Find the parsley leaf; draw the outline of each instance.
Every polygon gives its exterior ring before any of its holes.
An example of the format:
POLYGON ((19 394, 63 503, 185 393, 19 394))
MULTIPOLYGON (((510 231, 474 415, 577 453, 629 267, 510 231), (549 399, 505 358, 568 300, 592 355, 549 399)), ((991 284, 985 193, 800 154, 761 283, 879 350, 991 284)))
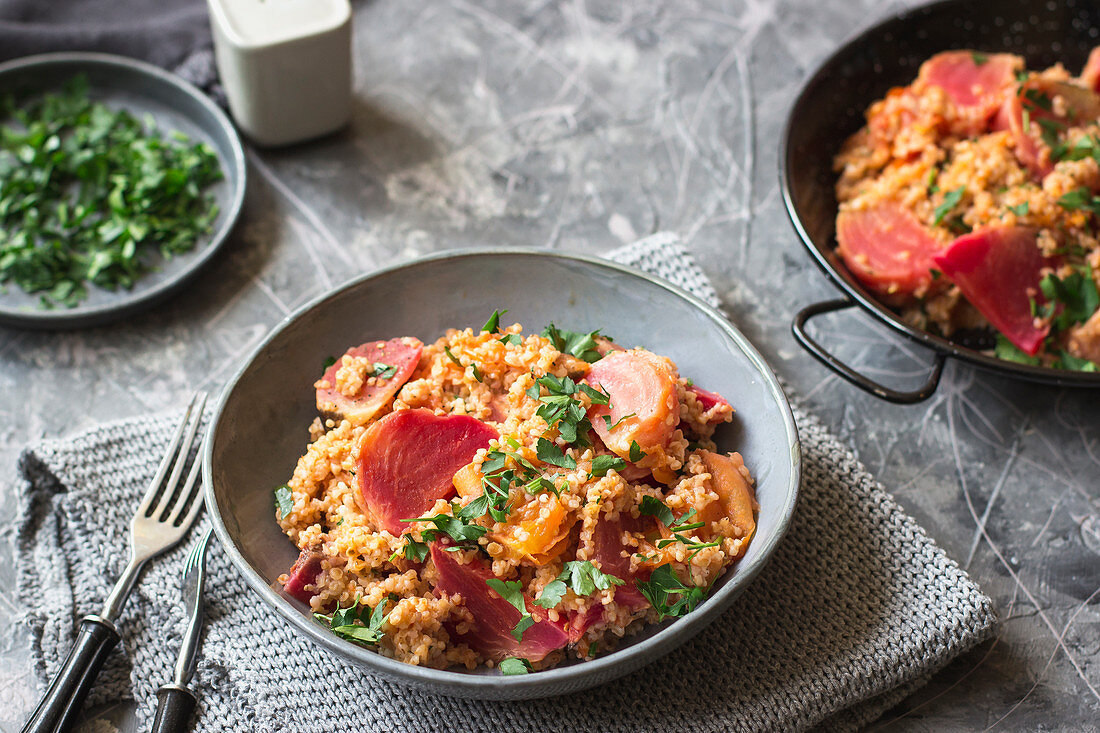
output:
POLYGON ((1052 327, 1058 331, 1063 331, 1075 324, 1086 321, 1100 306, 1100 293, 1090 274, 1086 271, 1076 270, 1062 279, 1053 274, 1047 274, 1040 282, 1040 288, 1044 296, 1050 301, 1061 304, 1064 308, 1053 318, 1052 327))
POLYGON ((507 334, 501 337, 498 341, 507 345, 512 345, 517 346, 523 344, 523 338, 518 334, 510 333, 512 334, 507 334))
POLYGON ((460 544, 473 545, 489 530, 485 527, 465 521, 464 517, 458 516, 464 508, 451 504, 454 515, 440 514, 429 517, 422 517, 399 520, 403 522, 410 522, 427 521, 435 525, 435 529, 429 529, 421 532, 424 539, 429 542, 434 541, 439 534, 445 534, 460 544))
POLYGON ((412 536, 406 533, 402 536, 405 540, 405 544, 402 549, 394 553, 390 558, 390 562, 393 562, 397 557, 402 556, 414 562, 424 562, 429 552, 429 548, 428 543, 415 541, 412 536))
POLYGON ((501 316, 508 312, 507 310, 499 311, 495 309, 485 324, 481 329, 482 332, 495 333, 499 331, 499 324, 501 316))
POLYGON ((1069 210, 1084 210, 1100 216, 1100 197, 1093 196, 1087 187, 1081 186, 1061 196, 1057 201, 1060 206, 1069 210))
POLYGON ((706 597, 708 589, 685 585, 677 577, 669 564, 664 564, 654 570, 648 581, 636 581, 635 585, 658 613, 659 620, 668 617, 680 617, 692 611, 706 597))
POLYGON ((597 589, 604 590, 608 589, 613 585, 617 586, 624 585, 625 581, 615 576, 604 573, 590 561, 570 561, 565 564, 562 573, 558 576, 558 580, 566 581, 578 596, 587 596, 593 594, 597 589))
POLYGON ((1026 216, 1029 212, 1029 202, 1025 201, 1023 203, 1013 206, 1008 206, 1009 210, 1017 216, 1026 216))
POLYGON ((464 368, 464 366, 460 360, 455 356, 448 346, 444 346, 444 351, 446 355, 450 360, 453 363, 461 368, 464 368))
POLYGON ((587 362, 594 363, 602 357, 597 348, 595 337, 599 335, 599 329, 586 333, 578 333, 558 328, 551 322, 543 331, 542 335, 550 340, 553 346, 560 352, 570 354, 587 362))
POLYGON ((381 628, 386 619, 386 606, 389 599, 383 599, 368 616, 369 607, 364 606, 360 607, 357 598, 348 609, 338 608, 331 616, 315 612, 314 617, 328 626, 335 635, 343 639, 370 646, 377 645, 383 635, 381 628))
POLYGON ((543 608, 549 609, 555 607, 559 602, 568 588, 565 582, 560 579, 555 579, 546 585, 540 593, 539 597, 535 600, 535 604, 543 608))
POLYGON ((617 577, 603 572, 589 561, 571 561, 564 564, 562 571, 555 580, 547 584, 543 589, 535 603, 541 607, 549 609, 557 606, 567 589, 571 588, 579 596, 590 596, 597 590, 605 590, 615 586, 625 585, 625 581, 617 577))
POLYGON ((973 51, 975 52, 971 52, 971 56, 973 63, 977 66, 981 66, 985 64, 988 60, 988 56, 984 53, 973 51))
POLYGON ((282 485, 274 490, 275 505, 279 512, 279 518, 281 519, 286 517, 293 511, 294 505, 292 493, 288 485, 282 485))
POLYGON ((996 337, 996 344, 994 353, 997 358, 1022 364, 1036 366, 1040 364, 1040 358, 1028 355, 1017 347, 1002 334, 998 333, 996 337))
POLYGON ((629 450, 629 460, 634 463, 636 463, 646 457, 647 454, 642 450, 636 440, 632 440, 629 450))
POLYGON ((530 673, 532 669, 530 662, 527 659, 510 657, 504 659, 497 665, 502 675, 510 676, 513 675, 521 675, 530 673))
POLYGON ((1064 350, 1060 352, 1058 361, 1055 366, 1063 369, 1087 372, 1097 372, 1098 368, 1097 364, 1089 360, 1077 357, 1064 350))
POLYGON ((485 580, 487 585, 522 614, 512 632, 512 636, 518 641, 522 641, 523 632, 535 623, 531 614, 527 611, 525 599, 523 594, 521 581, 504 581, 494 578, 485 580))
POLYGON ((670 508, 659 499, 649 495, 644 495, 642 499, 639 511, 643 515, 654 516, 667 527, 671 527, 675 522, 673 514, 670 508))
POLYGON ((143 122, 127 111, 113 109, 89 97, 87 79, 81 75, 69 81, 61 91, 21 101, 22 107, 0 102, 0 232, 0 285, 12 283, 28 293, 39 293, 41 307, 74 306, 88 297, 89 283, 110 291, 132 288, 136 281, 157 265, 157 256, 167 259, 191 250, 212 228, 219 211, 209 187, 223 177, 216 152, 206 143, 193 143, 180 133, 165 135, 148 120, 143 122))
POLYGON ((590 442, 587 436, 591 426, 586 410, 574 396, 578 390, 576 383, 568 377, 559 378, 549 374, 539 378, 535 382, 526 392, 528 396, 542 403, 535 413, 540 417, 552 428, 556 426, 561 436, 566 443, 588 446, 590 442), (541 395, 542 387, 546 389, 547 395, 541 395))
POLYGON ((576 468, 576 462, 572 457, 565 455, 561 448, 552 442, 540 437, 537 442, 536 449, 538 459, 544 463, 569 470, 576 468))
POLYGON ((966 190, 965 185, 946 193, 942 203, 934 209, 934 225, 940 225, 948 214, 959 204, 966 190))
POLYGON ((601 454, 594 457, 591 466, 590 475, 593 479, 605 476, 609 470, 620 471, 626 467, 626 462, 621 458, 617 456, 608 454, 601 454))
POLYGON ((324 360, 323 365, 323 370, 327 371, 329 367, 335 364, 337 360, 335 356, 330 356, 324 360))
POLYGON ((388 379, 393 377, 397 371, 397 366, 393 365, 389 365, 379 362, 373 362, 372 367, 371 376, 383 379, 388 379))
POLYGON ((612 424, 610 415, 606 415, 602 416, 605 423, 609 431, 613 430, 617 427, 624 421, 632 417, 636 417, 637 415, 634 411, 623 416, 612 424))

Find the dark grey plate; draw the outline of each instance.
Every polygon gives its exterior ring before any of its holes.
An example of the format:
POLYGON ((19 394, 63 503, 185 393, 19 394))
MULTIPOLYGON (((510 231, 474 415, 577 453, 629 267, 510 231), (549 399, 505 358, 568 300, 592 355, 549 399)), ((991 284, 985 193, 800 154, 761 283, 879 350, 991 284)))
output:
POLYGON ((754 347, 713 308, 665 282, 599 259, 511 249, 445 253, 365 276, 308 305, 284 321, 256 351, 226 389, 211 424, 203 459, 206 503, 223 546, 262 602, 273 607, 301 633, 348 661, 387 678, 444 694, 487 699, 518 699, 550 696, 586 688, 624 675, 681 644, 723 613, 765 564, 788 527, 799 488, 801 457, 793 416, 779 383, 754 347), (687 617, 649 628, 607 656, 530 675, 504 677, 495 672, 440 671, 403 664, 337 638, 312 620, 305 606, 277 590, 277 577, 288 570, 299 553, 274 520, 273 489, 287 481, 308 441, 308 426, 316 414, 313 386, 325 358, 367 340, 409 335, 430 343, 451 327, 480 327, 494 308, 508 308, 505 323, 521 322, 530 333, 551 322, 575 330, 602 329, 624 345, 643 345, 678 362, 681 374, 727 397, 737 411, 734 422, 715 435, 721 450, 739 450, 755 476, 760 507, 757 533, 743 559, 717 583, 711 597, 687 617))
POLYGON ((156 269, 140 279, 131 290, 106 291, 89 285, 89 297, 76 308, 39 309, 39 296, 26 294, 13 284, 0 293, 0 324, 25 328, 60 329, 99 325, 148 308, 182 288, 213 256, 234 226, 243 204, 246 179, 245 156, 236 132, 226 115, 195 87, 152 65, 124 57, 91 53, 58 53, 26 57, 0 65, 0 95, 9 92, 57 90, 76 75, 83 74, 88 79, 90 96, 113 107, 125 108, 139 118, 149 113, 163 131, 179 130, 193 140, 208 142, 217 153, 225 179, 211 188, 220 210, 212 230, 190 252, 156 263, 156 269))

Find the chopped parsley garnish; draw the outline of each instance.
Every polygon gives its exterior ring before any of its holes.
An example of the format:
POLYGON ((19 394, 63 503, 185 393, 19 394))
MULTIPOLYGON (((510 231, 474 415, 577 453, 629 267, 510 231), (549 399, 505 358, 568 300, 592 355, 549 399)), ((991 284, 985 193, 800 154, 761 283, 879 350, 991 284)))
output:
POLYGON ((335 356, 330 356, 324 360, 323 365, 323 370, 327 371, 329 367, 335 364, 337 360, 335 356))
POLYGON ((1042 118, 1037 120, 1040 130, 1040 136, 1045 144, 1052 148, 1052 158, 1058 161, 1063 153, 1061 148, 1060 135, 1065 128, 1064 124, 1055 120, 1042 118))
POLYGON ((1100 197, 1094 196, 1088 188, 1082 186, 1078 188, 1068 192, 1060 197, 1056 202, 1063 208, 1071 210, 1084 210, 1100 216, 1100 197))
POLYGON ((606 454, 600 454, 593 459, 590 471, 591 478, 597 478, 605 476, 609 470, 614 470, 619 471, 626 467, 626 462, 621 458, 617 456, 606 454))
POLYGON ((609 431, 613 430, 619 426, 624 421, 632 417, 636 417, 637 415, 634 411, 623 416, 612 424, 610 415, 606 415, 602 416, 606 426, 609 431))
POLYGON ((501 316, 508 312, 507 310, 499 311, 495 309, 485 324, 481 329, 482 332, 495 333, 499 332, 499 324, 501 316))
POLYGON ((411 535, 406 533, 403 537, 405 541, 405 545, 390 557, 390 563, 400 556, 415 562, 423 562, 427 557, 429 553, 429 545, 425 542, 417 542, 411 535))
POLYGON ((671 527, 675 522, 673 514, 670 508, 659 499, 645 494, 642 499, 639 511, 643 515, 654 516, 663 524, 667 527, 671 527))
POLYGON ((1053 106, 1052 101, 1047 94, 1039 90, 1033 88, 1023 89, 1023 98, 1034 108, 1046 111, 1051 111, 1053 106))
POLYGON ((1026 216, 1029 212, 1029 202, 1026 201, 1020 204, 1008 207, 1011 212, 1018 216, 1026 216))
POLYGON ((564 564, 562 573, 544 587, 535 603, 541 607, 549 609, 557 605, 569 587, 579 596, 585 597, 593 594, 597 589, 606 590, 614 586, 624 585, 625 581, 615 576, 604 573, 590 561, 571 561, 564 564))
POLYGON ((679 580, 668 563, 660 566, 653 571, 648 581, 635 581, 636 586, 657 612, 659 620, 668 617, 680 617, 695 609, 706 597, 708 589, 686 585, 679 580))
POLYGON ((1090 157, 1100 163, 1100 140, 1094 135, 1086 135, 1071 145, 1063 144, 1052 146, 1052 158, 1056 161, 1060 160, 1077 161, 1090 157))
POLYGON ((370 375, 371 376, 383 379, 388 379, 393 377, 397 371, 397 366, 374 361, 370 375))
POLYGON ((568 377, 559 378, 552 375, 546 375, 540 378, 525 392, 528 396, 542 403, 535 413, 552 428, 556 426, 561 436, 567 443, 585 446, 590 444, 587 435, 591 427, 585 409, 575 396, 578 392, 586 394, 594 404, 609 404, 609 396, 585 384, 578 385, 568 377), (542 396, 542 388, 546 388, 547 394, 542 396))
POLYGON ((929 170, 929 173, 926 184, 926 190, 929 196, 939 191, 939 188, 936 181, 940 172, 938 167, 934 166, 929 170))
MULTIPOLYGON (((450 349, 448 346, 444 346, 444 351, 449 360, 457 366, 465 370, 465 366, 459 359, 450 349)), ((475 362, 471 361, 470 365, 473 376, 479 382, 483 382, 483 376, 475 362)))
POLYGON ((517 346, 523 344, 523 338, 518 334, 511 333, 503 335, 498 341, 507 345, 512 345, 517 346))
POLYGON ((453 353, 448 346, 444 346, 443 350, 452 363, 459 367, 464 369, 464 365, 462 363, 453 353))
POLYGON ((1090 274, 1081 270, 1076 270, 1062 279, 1053 274, 1047 274, 1040 282, 1040 288, 1044 296, 1051 302, 1061 304, 1062 309, 1053 316, 1052 327, 1057 331, 1063 331, 1075 324, 1086 321, 1100 306, 1100 293, 1090 274))
POLYGON ((541 334, 550 340, 553 346, 560 352, 570 354, 587 362, 594 363, 602 357, 597 348, 595 337, 599 335, 599 329, 586 333, 580 333, 558 328, 551 322, 541 334))
POLYGON ((988 62, 988 55, 980 52, 971 52, 971 56, 973 63, 977 66, 981 66, 988 62))
POLYGON ((1059 353, 1059 358, 1054 365, 1057 368, 1086 372, 1095 372, 1100 371, 1095 363, 1089 360, 1074 356, 1068 352, 1063 350, 1059 353))
POLYGON ((476 545, 477 541, 487 532, 487 528, 467 521, 472 517, 462 515, 464 508, 452 503, 452 515, 444 514, 399 520, 403 522, 416 522, 423 521, 430 522, 435 525, 435 529, 427 529, 420 532, 425 542, 432 542, 441 534, 446 535, 459 544, 476 545))
POLYGON ((522 675, 530 673, 532 669, 530 662, 526 659, 509 657, 504 659, 497 665, 502 675, 510 676, 513 675, 522 675))
POLYGON ((523 594, 521 581, 504 581, 494 578, 485 580, 487 585, 521 613, 521 617, 512 631, 512 636, 518 641, 522 641, 523 632, 535 623, 533 616, 527 611, 525 599, 523 594))
POLYGON ((945 194, 944 198, 942 203, 934 209, 934 225, 940 225, 948 214, 959 204, 966 190, 964 185, 945 194))
POLYGON ((996 344, 994 353, 997 358, 1004 360, 1027 365, 1037 366, 1041 363, 1038 357, 1030 356, 1017 347, 1002 334, 998 333, 996 337, 996 344))
POLYGON ((223 178, 217 155, 207 143, 193 143, 181 133, 163 134, 149 116, 141 122, 126 110, 115 110, 89 97, 87 79, 80 75, 67 83, 61 91, 30 100, 17 109, 9 96, 7 105, 0 99, 0 232, 0 284, 14 284, 27 293, 40 293, 41 307, 75 306, 88 296, 87 283, 112 291, 129 288, 156 265, 156 254, 166 259, 194 249, 197 241, 210 231, 219 211, 209 187, 223 178))
POLYGON ((279 512, 279 518, 281 519, 286 517, 293 511, 294 505, 292 493, 288 485, 282 485, 275 489, 274 494, 275 505, 279 512))
POLYGON ((628 454, 630 462, 636 463, 646 457, 647 453, 644 452, 636 440, 632 440, 628 454))
POLYGON ((540 437, 536 444, 536 450, 538 459, 544 463, 562 468, 568 470, 576 468, 576 462, 572 457, 565 455, 561 448, 554 443, 550 441, 540 437))
POLYGON ((686 532, 705 527, 705 522, 688 523, 697 512, 693 508, 683 515, 677 524, 670 508, 658 499, 648 495, 643 497, 640 509, 640 514, 654 516, 673 533, 673 537, 658 541, 657 546, 660 550, 676 541, 695 551, 688 557, 689 561, 702 549, 720 546, 721 542, 717 541, 706 543, 701 542, 684 534, 686 532))
POLYGON ((339 608, 331 615, 315 613, 314 617, 328 626, 334 634, 340 638, 365 645, 374 646, 381 640, 383 633, 381 628, 386 619, 386 606, 389 599, 384 599, 372 610, 366 606, 359 606, 358 597, 347 610, 339 608))

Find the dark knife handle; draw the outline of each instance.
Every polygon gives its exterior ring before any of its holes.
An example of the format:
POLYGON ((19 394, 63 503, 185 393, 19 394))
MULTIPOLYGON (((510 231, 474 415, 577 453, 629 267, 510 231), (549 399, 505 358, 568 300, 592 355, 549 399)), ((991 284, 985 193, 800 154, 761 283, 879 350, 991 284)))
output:
POLYGON ((76 641, 60 671, 51 683, 45 695, 24 727, 21 733, 53 733, 57 731, 68 731, 74 724, 86 697, 106 658, 121 638, 111 621, 91 615, 84 617, 79 628, 76 641))
POLYGON ((158 705, 150 733, 183 733, 188 729, 190 717, 197 703, 197 699, 191 691, 185 687, 173 684, 167 684, 160 687, 157 693, 158 705))

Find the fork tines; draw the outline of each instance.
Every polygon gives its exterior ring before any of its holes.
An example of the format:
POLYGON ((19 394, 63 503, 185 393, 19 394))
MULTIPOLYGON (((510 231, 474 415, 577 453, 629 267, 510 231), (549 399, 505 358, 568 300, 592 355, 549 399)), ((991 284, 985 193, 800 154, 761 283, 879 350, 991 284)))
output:
POLYGON ((156 521, 178 526, 189 524, 201 505, 195 488, 201 465, 195 438, 200 426, 207 395, 200 391, 194 395, 165 452, 164 457, 137 510, 137 514, 156 521), (196 453, 191 468, 184 482, 179 482, 193 449, 196 453), (165 481, 170 468, 172 472, 165 481))

